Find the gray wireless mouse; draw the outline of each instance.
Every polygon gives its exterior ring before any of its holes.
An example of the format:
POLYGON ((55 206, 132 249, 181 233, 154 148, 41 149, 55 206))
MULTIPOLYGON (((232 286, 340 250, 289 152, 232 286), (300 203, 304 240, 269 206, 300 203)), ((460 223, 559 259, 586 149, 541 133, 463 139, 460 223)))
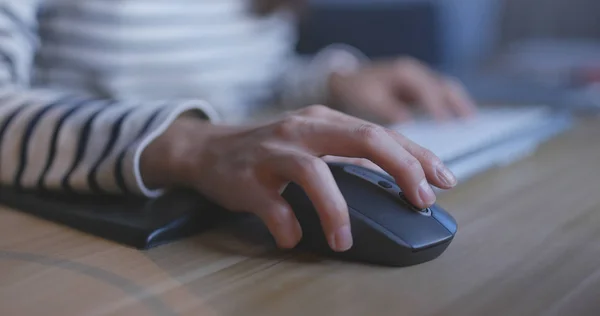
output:
POLYGON ((344 252, 335 252, 329 247, 316 210, 302 188, 293 183, 288 186, 282 195, 293 209, 303 231, 303 236, 297 248, 312 252, 345 260, 373 264, 399 267, 420 264, 437 258, 446 250, 457 232, 457 224, 454 218, 437 204, 424 210, 416 209, 402 194, 401 190, 391 177, 363 167, 345 164, 329 163, 333 175, 349 207, 353 244, 352 248, 344 252))

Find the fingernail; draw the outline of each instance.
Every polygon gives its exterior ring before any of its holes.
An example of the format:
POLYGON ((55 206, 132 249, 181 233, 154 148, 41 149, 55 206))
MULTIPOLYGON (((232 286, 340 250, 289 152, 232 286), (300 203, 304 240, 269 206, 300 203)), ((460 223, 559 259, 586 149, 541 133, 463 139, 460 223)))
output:
POLYGON ((456 178, 452 172, 446 167, 442 164, 440 164, 437 168, 437 175, 439 180, 446 185, 451 187, 455 186, 457 182, 456 178))
POLYGON ((424 204, 426 204, 426 206, 429 206, 435 203, 436 197, 431 187, 428 183, 427 180, 424 180, 420 183, 418 193, 419 191, 419 196, 424 204))
POLYGON ((333 250, 342 252, 347 250, 351 248, 353 243, 351 231, 350 226, 346 225, 339 228, 332 237, 333 237, 330 243, 333 250))

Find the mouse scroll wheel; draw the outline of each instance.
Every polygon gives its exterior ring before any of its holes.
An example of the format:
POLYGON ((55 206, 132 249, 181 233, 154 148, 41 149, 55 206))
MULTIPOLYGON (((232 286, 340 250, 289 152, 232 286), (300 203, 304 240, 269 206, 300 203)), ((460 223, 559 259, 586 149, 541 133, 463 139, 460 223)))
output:
POLYGON ((420 210, 420 213, 427 216, 431 216, 431 212, 432 213, 430 208, 428 208, 420 210))
POLYGON ((404 203, 408 206, 414 211, 420 213, 424 215, 430 216, 431 214, 431 209, 429 208, 421 209, 413 205, 406 197, 403 193, 404 192, 399 192, 399 195, 402 199, 404 203))

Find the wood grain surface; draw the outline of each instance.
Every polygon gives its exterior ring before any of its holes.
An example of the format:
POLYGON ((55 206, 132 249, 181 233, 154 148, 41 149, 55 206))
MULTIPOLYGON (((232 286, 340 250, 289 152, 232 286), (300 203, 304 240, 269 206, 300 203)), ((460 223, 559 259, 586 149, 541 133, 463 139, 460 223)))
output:
POLYGON ((0 315, 343 315, 600 315, 600 120, 587 120, 578 127, 543 146, 531 157, 509 166, 487 172, 442 195, 439 202, 455 216, 459 224, 459 233, 447 251, 438 260, 408 268, 385 268, 327 260, 308 254, 278 251, 262 227, 248 223, 237 223, 186 240, 143 252, 124 247, 8 209, 0 209, 0 315))

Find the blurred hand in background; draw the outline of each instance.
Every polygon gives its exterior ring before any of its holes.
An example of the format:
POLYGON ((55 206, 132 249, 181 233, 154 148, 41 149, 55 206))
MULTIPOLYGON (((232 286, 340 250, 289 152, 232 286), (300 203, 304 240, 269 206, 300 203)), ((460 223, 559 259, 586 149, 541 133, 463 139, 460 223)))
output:
POLYGON ((333 75, 330 81, 330 96, 329 105, 338 110, 383 124, 392 124, 410 120, 416 111, 423 110, 437 120, 442 121, 454 118, 465 118, 476 114, 476 106, 460 83, 453 79, 444 77, 415 59, 407 58, 399 58, 391 61, 375 61, 357 71, 350 73, 333 75))

